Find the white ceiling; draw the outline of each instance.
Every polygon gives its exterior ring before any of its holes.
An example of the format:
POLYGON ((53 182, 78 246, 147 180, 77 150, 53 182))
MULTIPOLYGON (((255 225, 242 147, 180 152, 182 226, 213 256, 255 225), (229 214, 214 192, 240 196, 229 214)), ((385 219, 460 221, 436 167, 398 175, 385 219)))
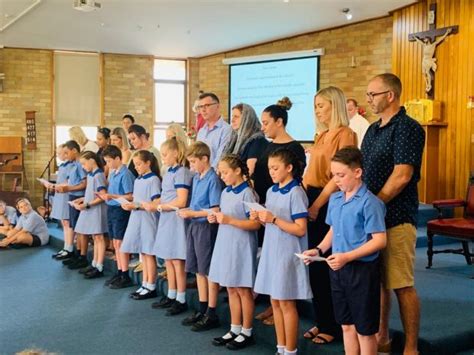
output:
MULTIPOLYGON (((103 8, 89 13, 73 10, 73 0, 42 0, 39 4, 0 33, 0 46, 92 51, 114 53, 149 54, 164 57, 177 58, 198 57, 251 45, 297 34, 343 25, 348 23, 341 11, 345 8, 349 8, 353 14, 352 22, 383 16, 390 11, 417 1, 413 0, 292 0, 252 0, 98 0, 103 8)), ((17 15, 37 0, 0 0, 0 28, 17 15)))

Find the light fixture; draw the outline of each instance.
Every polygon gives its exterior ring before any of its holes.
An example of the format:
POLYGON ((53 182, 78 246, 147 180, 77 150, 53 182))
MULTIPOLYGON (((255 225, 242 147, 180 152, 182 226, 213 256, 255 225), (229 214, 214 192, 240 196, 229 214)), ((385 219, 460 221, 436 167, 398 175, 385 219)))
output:
POLYGON ((351 13, 349 8, 346 8, 342 9, 342 12, 345 16, 347 20, 351 20, 353 16, 352 13, 351 13))

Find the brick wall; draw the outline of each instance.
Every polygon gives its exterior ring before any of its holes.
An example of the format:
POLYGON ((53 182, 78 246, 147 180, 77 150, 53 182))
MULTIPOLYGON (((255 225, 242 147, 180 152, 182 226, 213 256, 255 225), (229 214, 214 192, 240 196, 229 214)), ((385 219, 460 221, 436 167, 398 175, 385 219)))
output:
MULTIPOLYGON (((240 50, 227 52, 207 57, 200 58, 199 65, 199 88, 206 91, 213 91, 218 95, 224 108, 228 108, 228 67, 221 62, 225 58, 259 55, 293 51, 306 50, 316 48, 324 48, 326 54, 321 58, 320 69, 320 88, 332 85, 338 86, 345 92, 347 97, 353 97, 364 105, 367 82, 374 75, 391 70, 392 36, 392 16, 374 20, 339 28, 313 33, 276 41, 240 50), (353 55, 355 59, 356 67, 351 67, 353 55)), ((227 111, 222 113, 227 115, 227 111)))
MULTIPOLYGON (((52 131, 51 127, 52 83, 52 51, 42 50, 0 49, 3 54, 3 69, 6 76, 4 83, 4 91, 0 95, 0 137, 5 136, 26 136, 25 111, 36 111, 37 150, 25 150, 24 160, 29 187, 30 195, 35 205, 41 202, 42 187, 35 180, 41 173, 52 154, 52 131)), ((4 188, 9 190, 12 186, 8 178, 4 188)))
POLYGON ((104 117, 105 125, 110 128, 121 126, 121 119, 124 113, 130 113, 136 118, 136 123, 142 125, 151 132, 153 127, 153 95, 154 91, 153 86, 153 57, 149 56, 140 56, 109 54, 104 54, 104 117))

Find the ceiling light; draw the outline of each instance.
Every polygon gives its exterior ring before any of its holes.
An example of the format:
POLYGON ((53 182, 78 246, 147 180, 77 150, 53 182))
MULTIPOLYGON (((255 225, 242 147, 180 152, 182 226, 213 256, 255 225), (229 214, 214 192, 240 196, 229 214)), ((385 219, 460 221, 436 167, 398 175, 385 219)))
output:
POLYGON ((342 12, 345 16, 347 20, 351 20, 353 16, 352 13, 351 13, 349 8, 344 8, 342 11, 342 12))

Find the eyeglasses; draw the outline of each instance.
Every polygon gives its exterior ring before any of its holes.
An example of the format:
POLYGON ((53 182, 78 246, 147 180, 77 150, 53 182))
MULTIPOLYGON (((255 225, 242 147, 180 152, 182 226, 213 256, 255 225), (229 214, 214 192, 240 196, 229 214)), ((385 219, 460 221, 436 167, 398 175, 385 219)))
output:
POLYGON ((200 105, 199 105, 196 107, 200 110, 201 110, 205 108, 207 109, 208 108, 211 106, 219 104, 216 102, 213 103, 200 105))
POLYGON ((385 94, 391 91, 389 90, 381 92, 376 93, 372 92, 370 92, 366 93, 367 98, 372 101, 374 98, 375 97, 379 95, 385 94))

